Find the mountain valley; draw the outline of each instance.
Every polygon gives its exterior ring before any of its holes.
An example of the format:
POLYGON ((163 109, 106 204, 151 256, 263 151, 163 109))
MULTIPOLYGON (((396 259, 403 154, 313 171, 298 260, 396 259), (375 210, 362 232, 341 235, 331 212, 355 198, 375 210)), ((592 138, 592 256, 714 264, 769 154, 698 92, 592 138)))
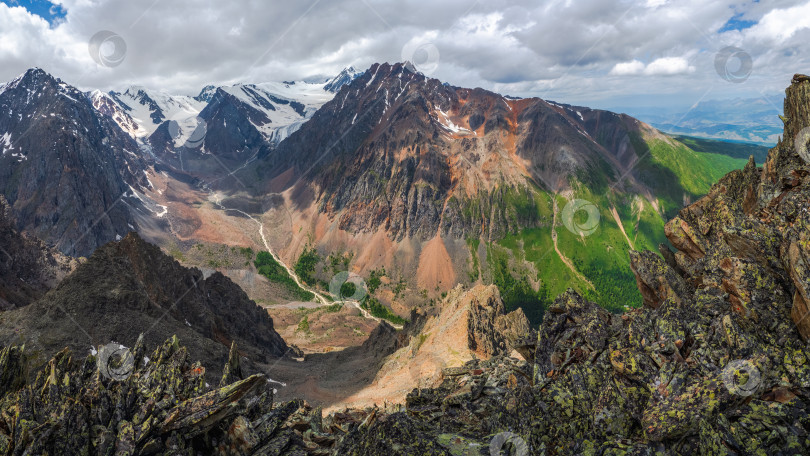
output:
MULTIPOLYGON (((479 89, 460 89, 426 77, 407 64, 379 64, 362 73, 350 68, 323 83, 293 81, 204 88, 197 97, 177 96, 136 86, 121 92, 91 92, 78 99, 109 127, 111 121, 120 127, 114 136, 100 138, 103 143, 130 148, 118 186, 122 196, 116 201, 111 190, 103 199, 113 206, 92 229, 98 231, 119 209, 127 227, 106 232, 106 240, 115 240, 134 229, 183 264, 226 274, 288 327, 280 329, 305 349, 326 350, 358 345, 370 334, 375 320, 345 315, 341 337, 297 330, 304 320, 335 318, 329 311, 301 311, 296 301, 312 301, 312 292, 333 296, 329 281, 342 270, 382 283, 369 292, 368 305, 397 324, 415 308, 431 307, 456 285, 496 284, 509 311, 521 308, 535 325, 553 297, 571 286, 613 311, 640 306, 626 254, 633 248, 655 249, 664 240, 664 220, 682 204, 700 197, 719 176, 746 163, 741 159, 691 148, 628 116, 534 99, 507 98, 479 89), (259 251, 271 251, 280 263, 303 274, 262 275, 253 263, 259 251)), ((28 212, 16 212, 17 228, 31 230, 20 223, 28 212)), ((40 70, 26 74, 50 80, 40 70)), ((65 254, 87 253, 63 247, 65 254)), ((13 209, 23 202, 10 199, 13 209)), ((75 235, 80 243, 91 237, 75 235)), ((48 242, 55 234, 41 235, 48 242)))
POLYGON ((696 151, 630 117, 533 99, 513 100, 485 91, 454 88, 424 77, 403 64, 374 66, 348 84, 288 138, 274 147, 265 146, 239 166, 221 157, 220 176, 212 179, 204 173, 192 174, 196 187, 158 176, 149 177, 152 182, 166 182, 162 196, 148 191, 149 197, 166 208, 179 240, 263 248, 263 240, 255 232, 261 225, 269 247, 291 266, 308 250, 319 257, 310 284, 325 292, 340 257, 352 259, 343 267, 368 279, 373 271, 386 270, 390 287, 377 297, 404 318, 413 306, 438 299, 457 284, 498 283, 511 310, 521 306, 534 323, 539 322, 543 305, 571 284, 605 306, 619 298, 631 306, 641 305, 627 279, 613 281, 610 277, 631 277, 625 254, 633 247, 655 248, 663 240, 663 221, 685 202, 699 198, 720 175, 744 165, 746 160, 696 151), (598 209, 596 230, 584 237, 574 228, 575 220, 562 220, 565 207, 573 200, 586 201, 598 209))

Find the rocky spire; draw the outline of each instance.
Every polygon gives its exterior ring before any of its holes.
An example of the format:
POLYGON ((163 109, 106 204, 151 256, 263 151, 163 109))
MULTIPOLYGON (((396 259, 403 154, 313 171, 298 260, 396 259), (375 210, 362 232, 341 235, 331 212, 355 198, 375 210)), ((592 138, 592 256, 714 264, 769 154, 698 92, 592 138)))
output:
POLYGON ((223 369, 223 374, 220 382, 220 386, 224 386, 235 381, 245 379, 240 365, 239 354, 237 348, 236 342, 232 341, 229 352, 228 359, 223 369))

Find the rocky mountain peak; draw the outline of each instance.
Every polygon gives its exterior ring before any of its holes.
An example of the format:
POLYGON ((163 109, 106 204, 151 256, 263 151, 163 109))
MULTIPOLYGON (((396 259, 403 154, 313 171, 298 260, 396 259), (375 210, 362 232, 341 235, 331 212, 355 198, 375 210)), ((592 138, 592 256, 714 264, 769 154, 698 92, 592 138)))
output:
POLYGON ((406 61, 402 63, 403 67, 408 71, 414 73, 419 73, 419 72, 413 64, 413 63, 409 61, 406 61))
POLYGON ((357 71, 354 67, 350 66, 341 71, 338 75, 327 81, 327 82, 324 86, 324 90, 332 93, 336 93, 345 85, 351 83, 355 79, 363 74, 363 72, 357 71))
POLYGON ((71 99, 76 102, 81 102, 85 99, 85 95, 76 88, 66 83, 40 68, 35 67, 28 70, 24 73, 13 80, 5 84, 4 91, 8 93, 13 92, 24 95, 27 103, 36 99, 40 99, 44 96, 55 94, 61 94, 71 99))
MULTIPOLYGON (((504 192, 531 194, 537 189, 560 192, 570 186, 566 176, 590 176, 623 175, 624 168, 647 151, 633 148, 631 138, 640 143, 644 125, 627 116, 546 102, 539 99, 511 100, 487 90, 451 87, 415 71, 406 62, 373 64, 364 74, 347 85, 308 122, 255 165, 259 172, 245 170, 243 180, 248 181, 261 174, 268 191, 281 191, 293 183, 311 186, 318 209, 336 221, 339 229, 366 233, 384 227, 397 242, 409 236, 425 242, 438 234, 455 238, 497 238, 521 228, 536 227, 542 222, 529 211, 498 207, 505 198, 504 192)), ((530 205, 535 205, 533 195, 527 195, 530 205)), ((670 182, 654 182, 663 188, 670 182)))
POLYGON ((805 128, 810 127, 810 113, 806 108, 810 103, 810 78, 802 75, 795 75, 790 86, 786 90, 786 95, 784 105, 785 128, 783 141, 792 141, 805 128))
POLYGON ((44 84, 54 84, 58 83, 58 80, 42 69, 38 67, 35 67, 28 70, 19 77, 17 78, 20 84, 30 87, 38 86, 44 84))
POLYGON ((196 100, 202 102, 206 102, 206 103, 210 102, 218 88, 213 85, 207 85, 202 89, 198 95, 193 98, 196 100))
POLYGON ((142 333, 147 343, 156 344, 175 334, 181 336, 188 345, 193 356, 204 360, 214 381, 221 361, 226 356, 233 340, 238 343, 242 354, 251 360, 250 368, 255 370, 255 363, 286 355, 288 347, 276 331, 266 311, 250 300, 243 290, 218 271, 206 277, 200 270, 186 268, 132 231, 119 241, 109 243, 99 248, 49 293, 27 306, 3 313, 6 324, 0 326, 0 343, 12 342, 24 330, 30 347, 53 353, 67 345, 79 351, 114 341, 131 347, 142 333))

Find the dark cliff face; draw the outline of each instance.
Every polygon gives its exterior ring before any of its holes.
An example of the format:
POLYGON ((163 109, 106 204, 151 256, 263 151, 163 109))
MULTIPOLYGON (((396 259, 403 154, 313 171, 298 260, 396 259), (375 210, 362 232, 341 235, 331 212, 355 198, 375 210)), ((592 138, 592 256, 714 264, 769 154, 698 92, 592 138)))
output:
POLYGON ((38 69, 34 69, 8 84, 0 94, 0 143, 0 192, 7 197, 20 230, 25 230, 71 256, 88 255, 97 247, 129 231, 135 225, 128 206, 136 204, 124 195, 132 184, 136 187, 145 183, 143 172, 145 165, 134 142, 110 119, 95 110, 85 94, 38 69))
POLYGON ((274 329, 272 319, 235 284, 219 272, 205 279, 199 269, 187 269, 132 232, 119 242, 110 243, 100 248, 83 264, 40 300, 26 307, 3 314, 4 323, 0 332, 0 340, 9 343, 19 336, 48 356, 67 345, 80 352, 114 341, 131 347, 142 332, 148 344, 155 345, 174 334, 182 337, 193 357, 203 360, 215 376, 231 342, 236 341, 243 355, 254 362, 285 355, 288 347, 274 329))
MULTIPOLYGON (((208 105, 200 112, 200 116, 207 124, 207 133, 205 139, 205 149, 224 158, 248 160, 251 154, 245 151, 256 150, 265 145, 265 139, 255 125, 269 124, 270 120, 265 113, 260 111, 245 103, 220 88, 214 94, 208 105)), ((273 105, 265 99, 264 108, 273 110, 273 105)), ((244 90, 250 86, 244 86, 244 90)))
POLYGON ((61 254, 54 249, 49 248, 36 238, 26 237, 16 231, 10 208, 5 198, 0 194, 0 312, 27 305, 40 298, 78 265, 77 261, 61 254))
POLYGON ((382 227, 395 239, 410 237, 425 240, 439 232, 456 238, 473 237, 497 238, 516 229, 540 225, 536 217, 527 217, 508 202, 509 195, 520 194, 532 201, 534 191, 558 191, 569 187, 567 176, 574 176, 593 188, 620 177, 626 168, 647 151, 634 148, 631 137, 641 138, 643 125, 628 116, 546 102, 539 99, 512 100, 482 89, 456 88, 431 79, 400 64, 378 64, 344 87, 309 120, 275 149, 265 151, 256 165, 241 172, 244 181, 253 182, 260 192, 280 192, 296 184, 296 204, 302 208, 314 202, 320 211, 338 219, 340 227, 353 232, 372 231, 382 227))

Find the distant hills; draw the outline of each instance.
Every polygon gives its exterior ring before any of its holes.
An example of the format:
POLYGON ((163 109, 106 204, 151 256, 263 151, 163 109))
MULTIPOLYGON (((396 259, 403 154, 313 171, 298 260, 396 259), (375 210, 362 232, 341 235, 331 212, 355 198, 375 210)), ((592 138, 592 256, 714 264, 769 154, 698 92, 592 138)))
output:
POLYGON ((689 110, 676 110, 659 107, 616 108, 617 111, 624 112, 643 120, 663 132, 675 134, 731 141, 754 143, 771 147, 776 144, 778 137, 782 134, 783 124, 779 117, 782 113, 783 98, 779 96, 764 96, 759 98, 743 99, 701 101, 689 110))

